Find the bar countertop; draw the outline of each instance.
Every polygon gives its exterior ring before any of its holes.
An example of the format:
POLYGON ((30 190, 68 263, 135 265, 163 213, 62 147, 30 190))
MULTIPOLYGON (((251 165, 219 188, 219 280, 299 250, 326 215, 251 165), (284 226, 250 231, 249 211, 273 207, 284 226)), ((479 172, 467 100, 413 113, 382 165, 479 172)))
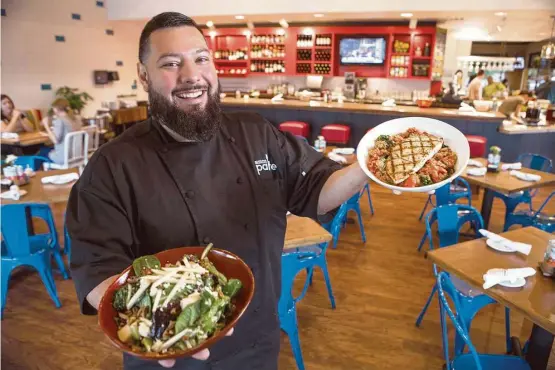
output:
POLYGON ((248 107, 261 107, 265 108, 274 107, 282 109, 302 109, 328 111, 341 111, 378 114, 388 115, 395 114, 409 116, 443 117, 475 120, 500 124, 506 116, 498 112, 490 112, 486 113, 478 112, 462 112, 456 109, 436 108, 422 108, 414 106, 403 106, 387 107, 377 104, 355 103, 346 102, 342 103, 333 102, 328 103, 312 101, 288 100, 273 102, 269 99, 253 98, 246 100, 242 98, 238 99, 234 97, 225 97, 222 101, 223 106, 248 107))

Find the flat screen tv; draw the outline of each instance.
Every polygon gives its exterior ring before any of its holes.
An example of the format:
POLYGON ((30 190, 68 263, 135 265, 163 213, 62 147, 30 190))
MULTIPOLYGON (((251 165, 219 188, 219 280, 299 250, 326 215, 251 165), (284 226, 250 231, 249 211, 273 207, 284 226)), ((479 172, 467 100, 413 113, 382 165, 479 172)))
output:
POLYGON ((340 64, 343 65, 382 65, 385 63, 387 42, 385 37, 361 36, 349 36, 341 39, 339 44, 340 64))

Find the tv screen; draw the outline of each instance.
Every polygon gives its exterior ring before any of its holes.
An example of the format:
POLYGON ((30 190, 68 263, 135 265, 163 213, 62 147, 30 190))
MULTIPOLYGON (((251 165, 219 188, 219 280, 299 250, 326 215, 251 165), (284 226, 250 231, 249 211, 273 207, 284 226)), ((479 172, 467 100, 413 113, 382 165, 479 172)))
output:
POLYGON ((341 39, 339 47, 340 55, 340 63, 343 65, 384 65, 386 54, 386 39, 383 37, 347 37, 341 39))

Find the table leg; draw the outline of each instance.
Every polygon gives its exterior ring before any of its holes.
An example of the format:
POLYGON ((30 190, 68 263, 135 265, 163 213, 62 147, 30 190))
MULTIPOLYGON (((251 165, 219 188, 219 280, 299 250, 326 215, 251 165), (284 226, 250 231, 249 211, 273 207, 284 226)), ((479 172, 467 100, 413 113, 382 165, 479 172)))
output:
POLYGON ((482 203, 481 214, 483 218, 484 222, 484 228, 488 230, 492 207, 494 196, 494 192, 488 188, 485 188, 482 203))
POLYGON ((554 335, 537 325, 534 324, 528 347, 528 351, 526 355, 526 359, 532 370, 546 370, 554 339, 554 335))

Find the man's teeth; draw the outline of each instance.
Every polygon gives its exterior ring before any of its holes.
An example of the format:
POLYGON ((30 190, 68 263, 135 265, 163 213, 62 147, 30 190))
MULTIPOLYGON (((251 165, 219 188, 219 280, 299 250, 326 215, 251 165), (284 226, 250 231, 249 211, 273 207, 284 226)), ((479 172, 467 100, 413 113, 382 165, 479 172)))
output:
POLYGON ((203 91, 201 90, 198 90, 194 91, 185 93, 181 93, 177 94, 177 97, 185 99, 186 98, 196 98, 202 95, 203 93, 203 91))

